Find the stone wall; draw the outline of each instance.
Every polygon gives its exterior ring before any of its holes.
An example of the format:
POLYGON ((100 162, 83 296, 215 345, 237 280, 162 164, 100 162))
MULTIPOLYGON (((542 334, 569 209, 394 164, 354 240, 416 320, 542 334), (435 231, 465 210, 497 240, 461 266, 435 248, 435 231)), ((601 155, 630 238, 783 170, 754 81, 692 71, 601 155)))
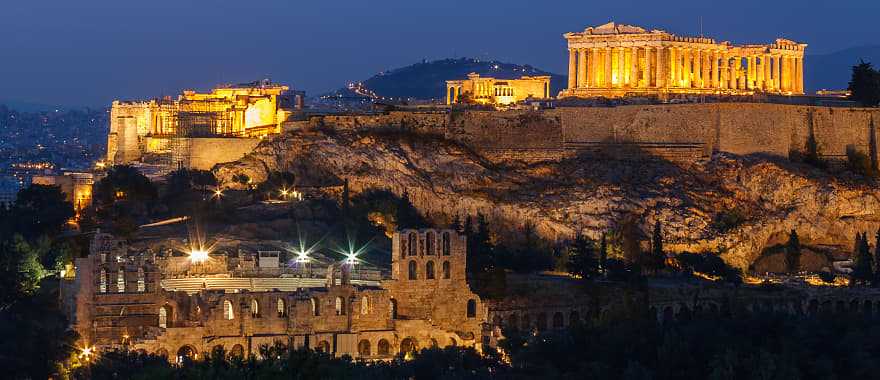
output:
POLYGON ((849 148, 877 158, 875 120, 880 120, 880 110, 865 108, 840 108, 760 103, 712 103, 704 104, 637 105, 613 107, 575 107, 536 111, 453 111, 442 113, 393 112, 381 115, 350 115, 316 116, 305 122, 289 124, 287 128, 329 128, 354 129, 388 127, 443 134, 447 137, 465 143, 491 160, 504 161, 516 160, 529 161, 556 159, 578 153, 609 154, 617 158, 638 158, 656 156, 676 162, 692 162, 709 157, 714 152, 726 152, 740 155, 761 154, 788 157, 792 151, 804 152, 810 135, 816 136, 819 156, 832 160, 845 159, 849 148))
POLYGON ((172 160, 174 163, 181 162, 183 166, 191 169, 210 170, 216 164, 235 161, 243 157, 254 150, 261 140, 258 138, 174 138, 172 144, 172 160))

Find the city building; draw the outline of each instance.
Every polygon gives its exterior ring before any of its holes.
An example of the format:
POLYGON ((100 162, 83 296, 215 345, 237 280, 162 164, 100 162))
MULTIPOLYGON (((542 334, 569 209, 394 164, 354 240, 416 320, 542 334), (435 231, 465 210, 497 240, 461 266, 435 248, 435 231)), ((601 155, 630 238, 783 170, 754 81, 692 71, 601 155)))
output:
POLYGON ((587 28, 583 31, 564 34, 569 50, 568 88, 560 92, 559 97, 617 97, 630 95, 705 94, 734 95, 747 95, 757 93, 800 95, 804 93, 803 83, 804 51, 808 45, 781 38, 770 44, 735 45, 727 41, 719 42, 711 38, 678 36, 661 30, 647 30, 640 27, 609 22, 603 25, 587 28))
POLYGON ((487 77, 482 77, 476 73, 469 73, 467 79, 461 80, 450 80, 446 81, 447 104, 455 104, 466 100, 472 102, 480 104, 507 105, 530 99, 545 99, 550 98, 550 76, 523 76, 518 79, 502 79, 487 77))
MULTIPOLYGON (((144 101, 114 101, 111 108, 110 131, 107 140, 107 161, 116 164, 125 164, 140 160, 147 154, 179 153, 180 157, 189 158, 192 139, 203 138, 212 138, 215 145, 221 139, 239 138, 255 140, 281 131, 281 125, 294 111, 303 107, 304 92, 292 91, 288 87, 264 80, 256 82, 216 88, 209 93, 202 93, 186 90, 175 101, 169 97, 144 101)), ((240 157, 238 150, 229 153, 235 158, 240 157)))

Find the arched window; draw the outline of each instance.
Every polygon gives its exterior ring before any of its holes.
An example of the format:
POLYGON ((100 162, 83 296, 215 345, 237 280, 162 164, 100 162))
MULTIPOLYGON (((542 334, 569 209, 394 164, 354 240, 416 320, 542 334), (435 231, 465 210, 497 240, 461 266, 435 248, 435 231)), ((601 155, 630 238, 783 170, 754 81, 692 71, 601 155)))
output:
POLYGON ((443 279, 450 279, 451 277, 450 263, 448 261, 444 261, 442 264, 442 273, 443 279))
POLYGON ((467 301, 467 318, 475 318, 476 316, 476 301, 473 299, 471 299, 467 301))
POLYGON ((337 316, 341 315, 345 315, 345 301, 343 297, 336 297, 335 302, 335 311, 337 316))
POLYGON ((426 279, 435 279, 434 261, 428 261, 426 264, 426 279))
POLYGON ((259 303, 257 299, 252 299, 251 306, 251 316, 254 318, 259 318, 260 316, 260 312, 259 303))
POLYGON ((545 331, 547 328, 547 314, 543 312, 542 312, 538 314, 536 322, 536 326, 539 331, 545 331))
POLYGON ((450 233, 445 231, 442 235, 442 253, 445 257, 446 256, 450 255, 451 250, 450 243, 450 233))
POLYGON ((232 348, 230 352, 230 356, 234 358, 242 358, 244 357, 244 353, 243 346, 239 344, 235 344, 232 348))
POLYGON ((408 279, 411 280, 416 280, 417 278, 417 263, 413 260, 411 260, 408 265, 408 279))
MULTIPOLYGON (((569 320, 569 324, 576 324, 580 322, 580 317, 578 311, 575 310, 570 313, 569 320)), ((656 319, 656 312, 653 314, 656 319)))
POLYGON ((158 324, 160 328, 167 328, 168 312, 167 308, 163 306, 164 307, 160 307, 158 315, 158 324))
POLYGON ((557 312, 553 314, 552 327, 555 329, 560 329, 564 327, 564 318, 562 313, 561 312, 557 312))
POLYGON ((315 349, 320 352, 326 353, 330 353, 330 345, 328 341, 320 341, 317 345, 315 349))
POLYGON ((407 255, 408 251, 408 234, 407 237, 404 237, 400 238, 400 257, 403 258, 407 255))
POLYGON ((123 268, 119 268, 117 278, 117 290, 120 294, 121 293, 125 292, 125 274, 123 268))
POLYGON ((318 299, 316 298, 311 298, 311 302, 312 312, 313 316, 320 316, 320 303, 318 299))
POLYGON ((531 328, 531 320, 529 314, 528 315, 527 313, 523 315, 521 323, 521 329, 524 330, 530 330, 531 328))
POLYGON ((435 245, 436 241, 435 233, 430 231, 426 233, 425 245, 426 249, 425 255, 435 255, 435 251, 436 247, 435 245))
POLYGON ((390 346, 389 342, 385 339, 380 339, 377 346, 378 355, 389 355, 390 351, 390 346))
POLYGON ((228 300, 225 300, 223 304, 224 306, 224 319, 229 320, 235 319, 234 318, 234 312, 232 303, 228 300))
POLYGON ((102 268, 100 272, 100 282, 99 289, 100 293, 106 293, 107 291, 107 283, 108 275, 106 269, 102 268))
POLYGON ((411 232, 410 234, 409 232, 408 240, 409 256, 416 256, 417 254, 417 235, 415 232, 411 232))
POLYGON ((519 320, 517 314, 513 313, 515 314, 511 314, 508 318, 508 321, 506 327, 507 327, 514 330, 518 330, 520 326, 519 325, 519 320))
POLYGON ((407 337, 402 340, 400 344, 400 353, 403 354, 411 353, 415 353, 417 349, 417 343, 413 337, 407 337))
POLYGON ((363 296, 361 302, 361 315, 365 315, 369 314, 370 310, 370 300, 368 296, 363 296))
POLYGON ((369 340, 363 339, 358 344, 358 352, 361 357, 367 357, 371 355, 371 348, 369 340))
POLYGON ((394 299, 390 299, 389 305, 390 309, 390 318, 393 319, 397 319, 397 301, 394 299))
POLYGON ((286 306, 285 302, 283 298, 279 298, 277 301, 276 305, 277 313, 278 317, 285 317, 286 315, 286 306))
POLYGON ((145 276, 144 269, 141 267, 138 268, 137 277, 138 275, 137 282, 137 291, 140 292, 145 292, 145 276))

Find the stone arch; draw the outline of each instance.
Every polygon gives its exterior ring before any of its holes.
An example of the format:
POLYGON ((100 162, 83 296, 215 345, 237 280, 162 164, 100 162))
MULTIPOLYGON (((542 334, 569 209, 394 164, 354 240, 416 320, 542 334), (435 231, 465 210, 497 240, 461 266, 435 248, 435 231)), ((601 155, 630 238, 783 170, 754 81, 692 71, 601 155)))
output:
POLYGON ((457 345, 457 342, 455 338, 451 337, 449 337, 449 346, 454 347, 458 346, 457 345))
POLYGON ((320 340, 315 347, 315 351, 316 351, 329 354, 331 352, 330 349, 330 344, 329 342, 325 340, 320 340))
POLYGON ((410 260, 408 264, 408 279, 411 280, 417 280, 418 276, 417 275, 417 264, 415 260, 410 260))
POLYGON ((396 300, 392 298, 389 302, 390 314, 390 318, 393 319, 397 319, 398 311, 397 301, 396 300))
POLYGON ((371 346, 370 341, 366 339, 362 339, 358 344, 358 354, 362 357, 367 357, 371 355, 371 346))
POLYGON ((234 318, 234 311, 232 303, 230 300, 224 300, 223 305, 223 315, 224 319, 229 320, 233 320, 234 318))
POLYGON ((672 321, 674 319, 674 315, 673 308, 670 306, 666 306, 663 310, 662 321, 663 323, 667 323, 672 321))
POLYGON ((229 353, 230 358, 243 358, 244 356, 244 349, 242 345, 240 344, 235 344, 232 348, 229 353))
POLYGON ((278 298, 276 302, 276 308, 277 316, 280 318, 286 317, 287 313, 286 303, 284 299, 282 298, 278 298))
POLYGON ((552 324, 552 328, 555 329, 561 329, 565 327, 564 322, 564 317, 562 313, 560 312, 555 312, 553 315, 552 324))
POLYGON ((377 354, 380 355, 386 356, 390 354, 390 345, 387 339, 382 338, 384 339, 380 339, 377 345, 377 354))
POLYGON ((310 300, 312 312, 313 317, 314 316, 319 316, 321 315, 320 304, 320 300, 316 297, 312 297, 310 300))
POLYGON ((417 240, 418 242, 417 233, 415 232, 410 232, 407 237, 408 241, 408 248, 409 250, 408 255, 411 256, 416 256, 417 254, 417 240))
POLYGON ((173 321, 173 312, 172 314, 173 308, 167 304, 160 307, 158 311, 158 327, 163 328, 168 328, 172 324, 169 322, 173 321))
POLYGON ((415 338, 411 337, 407 337, 402 340, 400 344, 399 349, 400 354, 416 353, 418 347, 418 343, 415 338))
POLYGON ((251 301, 251 314, 252 318, 259 318, 260 316, 260 308, 258 299, 254 298, 251 301))
POLYGON ((434 261, 428 261, 426 264, 426 270, 425 275, 426 279, 435 279, 434 261))
POLYGON ((335 312, 337 316, 346 315, 345 299, 341 296, 337 296, 335 299, 335 312))
POLYGON ((429 348, 439 348, 439 344, 437 340, 434 338, 430 338, 429 341, 429 348))
POLYGON ((849 312, 853 314, 857 314, 860 309, 859 304, 859 300, 857 299, 852 299, 850 302, 849 312))
POLYGON ((862 306, 862 311, 865 316, 871 316, 873 313, 873 305, 871 301, 869 300, 864 300, 862 306))
POLYGON ((442 264, 442 273, 443 279, 450 279, 451 277, 451 270, 449 261, 444 261, 442 264))
POLYGON ((692 315, 691 310, 685 305, 680 303, 678 312, 676 316, 675 315, 676 320, 684 321, 688 321, 691 320, 692 315))
POLYGON ((197 359, 197 352, 194 346, 188 345, 183 345, 178 349, 176 359, 178 364, 182 364, 193 361, 193 360, 197 359))
POLYGON ((147 351, 145 349, 141 348, 142 349, 138 349, 135 351, 137 355, 141 356, 145 356, 147 355, 147 351))
POLYGON ((213 347, 210 354, 212 358, 216 357, 220 358, 224 358, 225 356, 225 352, 224 348, 222 344, 218 344, 214 346, 213 347))
POLYGON ((843 313, 845 310, 845 302, 842 300, 838 300, 835 304, 835 313, 843 313))
POLYGON ((426 232, 425 245, 425 255, 436 255, 436 234, 432 231, 426 232))
POLYGON ((169 356, 167 349, 163 348, 161 348, 157 350, 156 353, 157 356, 165 358, 167 360, 169 356))
POLYGON ((466 309, 467 307, 466 313, 466 317, 469 318, 475 318, 476 316, 476 301, 473 299, 469 299, 467 302, 466 309))

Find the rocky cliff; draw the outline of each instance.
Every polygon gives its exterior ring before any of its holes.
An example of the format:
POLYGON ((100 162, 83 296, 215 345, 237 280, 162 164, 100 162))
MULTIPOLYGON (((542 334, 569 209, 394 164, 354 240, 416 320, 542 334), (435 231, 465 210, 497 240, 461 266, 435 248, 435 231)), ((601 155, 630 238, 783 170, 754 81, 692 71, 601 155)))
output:
POLYGON ((784 242, 790 230, 796 230, 805 244, 843 252, 850 251, 856 231, 875 231, 880 225, 880 192, 875 184, 853 177, 834 177, 811 167, 761 155, 741 156, 717 154, 707 161, 683 167, 666 161, 618 161, 579 156, 557 162, 494 164, 467 147, 435 135, 377 129, 333 131, 292 131, 262 142, 252 153, 237 162, 214 167, 218 178, 229 186, 235 186, 232 176, 242 172, 259 183, 271 170, 292 171, 302 183, 329 184, 347 178, 353 192, 380 187, 402 195, 405 191, 416 207, 436 220, 448 220, 452 215, 484 213, 496 224, 512 230, 531 222, 542 236, 550 240, 568 238, 580 229, 592 238, 629 220, 646 233, 658 220, 663 223, 667 249, 672 251, 717 252, 731 264, 746 269, 767 247, 784 242))

